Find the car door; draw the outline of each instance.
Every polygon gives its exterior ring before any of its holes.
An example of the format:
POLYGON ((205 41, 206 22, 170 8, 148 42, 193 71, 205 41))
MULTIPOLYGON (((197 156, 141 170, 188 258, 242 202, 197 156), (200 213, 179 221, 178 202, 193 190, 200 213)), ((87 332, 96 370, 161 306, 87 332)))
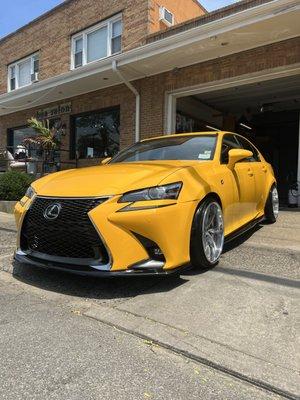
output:
POLYGON ((264 204, 265 200, 264 197, 265 189, 267 181, 267 173, 268 169, 264 162, 263 163, 261 159, 258 150, 245 138, 237 135, 237 138, 242 147, 247 150, 252 151, 253 155, 250 161, 252 170, 253 170, 255 182, 256 198, 256 215, 264 209, 264 204))
MULTIPOLYGON (((256 191, 254 173, 252 166, 252 162, 248 159, 236 163, 234 169, 231 171, 234 189, 236 193, 236 203, 233 209, 235 214, 235 228, 239 227, 254 218, 256 210, 256 191)), ((231 134, 225 134, 223 138, 221 154, 221 164, 228 164, 229 158, 228 154, 231 149, 243 148, 235 135, 231 134)))

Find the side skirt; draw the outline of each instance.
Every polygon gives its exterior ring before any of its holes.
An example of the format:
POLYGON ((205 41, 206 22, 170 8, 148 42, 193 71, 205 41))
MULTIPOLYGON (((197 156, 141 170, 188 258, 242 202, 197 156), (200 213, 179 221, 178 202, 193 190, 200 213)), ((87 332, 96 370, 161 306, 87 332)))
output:
POLYGON ((230 234, 225 237, 225 244, 227 244, 234 240, 243 234, 252 229, 258 224, 264 220, 264 216, 257 218, 244 225, 240 228, 230 234))

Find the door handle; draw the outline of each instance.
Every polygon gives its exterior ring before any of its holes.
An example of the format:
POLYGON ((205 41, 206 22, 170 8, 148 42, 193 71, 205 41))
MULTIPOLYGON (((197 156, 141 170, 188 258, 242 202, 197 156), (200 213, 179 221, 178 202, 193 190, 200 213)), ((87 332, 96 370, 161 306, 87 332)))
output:
POLYGON ((265 172, 266 174, 267 170, 267 169, 264 165, 262 168, 263 172, 265 172))
POLYGON ((248 172, 248 174, 251 178, 254 174, 252 170, 252 169, 249 168, 247 174, 248 172))

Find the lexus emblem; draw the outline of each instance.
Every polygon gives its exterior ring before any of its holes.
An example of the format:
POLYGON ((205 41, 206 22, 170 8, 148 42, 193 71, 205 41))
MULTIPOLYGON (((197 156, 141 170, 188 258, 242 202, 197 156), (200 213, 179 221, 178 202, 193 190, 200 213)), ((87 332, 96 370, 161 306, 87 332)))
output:
POLYGON ((44 214, 43 214, 45 219, 49 220, 53 220, 57 219, 60 213, 62 207, 60 203, 55 203, 51 204, 45 209, 44 214))

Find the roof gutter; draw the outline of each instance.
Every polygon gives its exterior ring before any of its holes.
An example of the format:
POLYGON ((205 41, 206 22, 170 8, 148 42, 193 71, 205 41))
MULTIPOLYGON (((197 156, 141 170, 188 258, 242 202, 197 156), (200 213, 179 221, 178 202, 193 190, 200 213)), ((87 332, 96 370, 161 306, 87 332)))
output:
POLYGON ((117 60, 113 60, 112 63, 112 67, 113 71, 117 74, 122 81, 131 91, 135 96, 136 100, 135 121, 135 142, 138 142, 140 139, 140 112, 141 98, 140 94, 137 89, 133 86, 120 70, 118 67, 117 60))

